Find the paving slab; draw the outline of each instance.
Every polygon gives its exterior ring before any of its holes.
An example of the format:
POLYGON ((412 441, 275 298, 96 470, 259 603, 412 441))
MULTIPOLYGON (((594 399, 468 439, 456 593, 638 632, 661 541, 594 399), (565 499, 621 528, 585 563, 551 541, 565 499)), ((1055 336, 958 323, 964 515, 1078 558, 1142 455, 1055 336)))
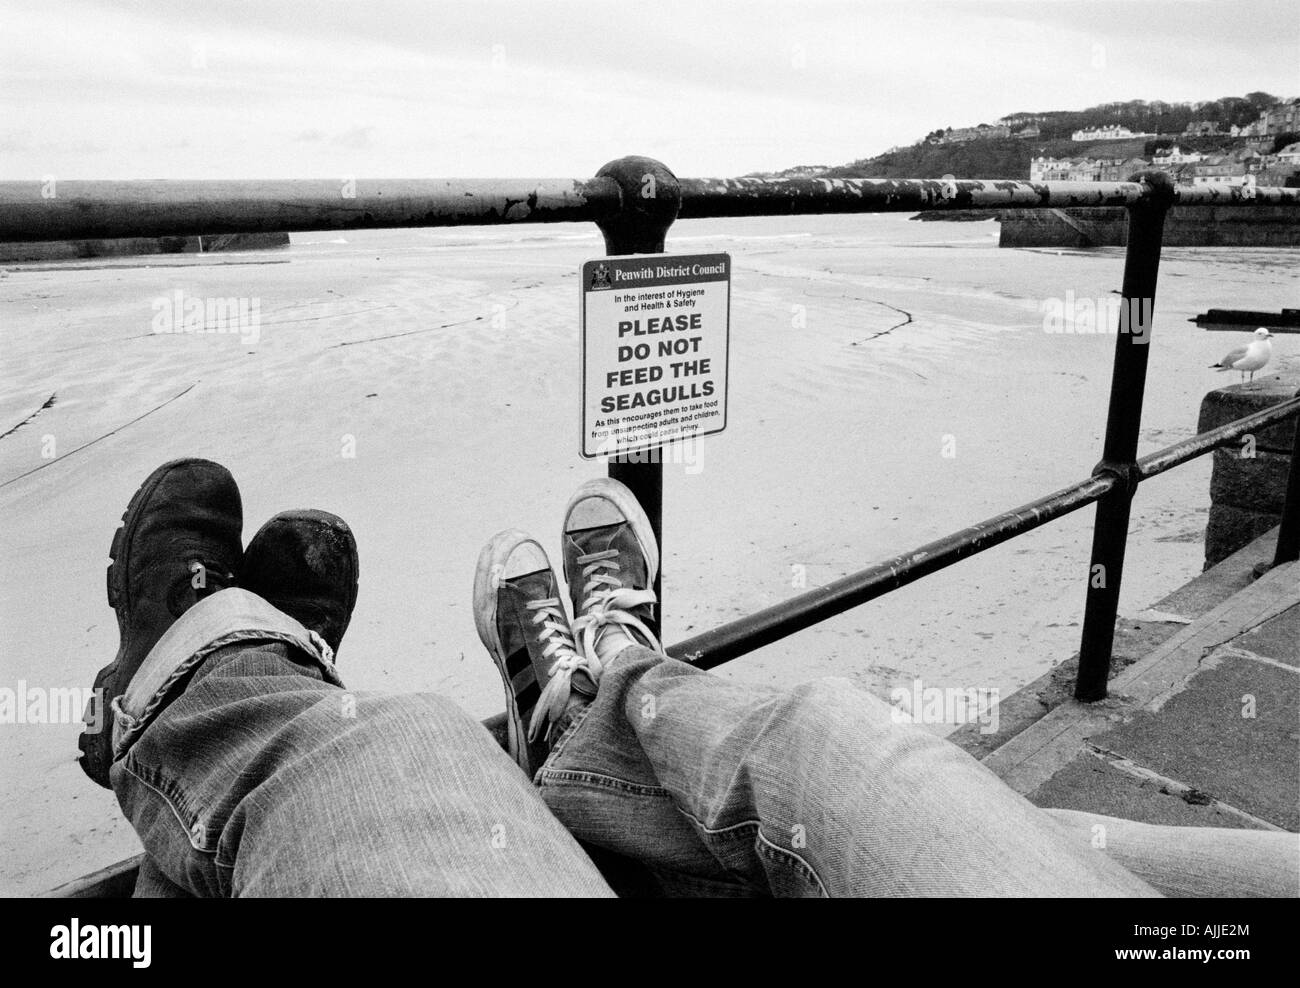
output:
POLYGON ((1230 811, 1216 801, 1203 799, 1192 793, 1182 792, 1154 778, 1140 779, 1115 767, 1108 761, 1090 752, 1078 755, 1064 768, 1028 796, 1031 802, 1041 807, 1079 810, 1153 824, 1250 829, 1264 829, 1261 823, 1230 811))
POLYGON ((1157 710, 1141 709, 1112 730, 1090 737, 1090 745, 1127 759, 1159 775, 1180 782, 1192 790, 1287 830, 1300 829, 1300 671, 1256 661, 1226 646, 1206 658, 1206 667, 1157 710))
POLYGON ((1296 606, 1259 626, 1238 638, 1237 645, 1257 655, 1263 656, 1296 668, 1300 668, 1300 606, 1296 606))
POLYGON ((1038 805, 1087 810, 1144 821, 1188 825, 1249 827, 1300 831, 1300 572, 1300 562, 1274 568, 1253 582, 1239 583, 1236 572, 1226 581, 1202 582, 1195 619, 1181 612, 1190 595, 1173 595, 1147 615, 1176 625, 1149 652, 1112 674, 1108 699, 1091 705, 1065 699, 984 758, 985 764, 1038 805))

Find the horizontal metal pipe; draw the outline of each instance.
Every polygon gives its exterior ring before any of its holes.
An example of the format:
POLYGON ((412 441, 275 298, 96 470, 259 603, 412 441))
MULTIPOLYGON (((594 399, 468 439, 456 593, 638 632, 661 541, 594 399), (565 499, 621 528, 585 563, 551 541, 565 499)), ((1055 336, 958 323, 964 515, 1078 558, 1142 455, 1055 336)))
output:
POLYGON ((1172 206, 1253 206, 1300 205, 1300 188, 1288 187, 1252 187, 1240 185, 1212 184, 1192 187, 1177 185, 1173 187, 1172 206))
MULTIPOLYGON (((883 212, 907 212, 950 209, 1005 208, 1123 207, 1161 195, 1145 182, 1036 182, 988 180, 846 179, 803 178, 783 180, 739 179, 687 179, 681 181, 682 203, 679 218, 788 214, 883 212)), ((1201 187, 1174 187, 1171 205, 1228 205, 1238 206, 1300 204, 1300 188, 1201 187)))
MULTIPOLYGON (((78 181, 0 183, 0 242, 67 240, 412 227, 428 227, 598 220, 617 211, 621 194, 611 178, 563 179, 404 180, 78 181)), ((770 180, 742 179, 683 179, 680 218, 829 213, 862 213, 977 208, 1044 208, 1127 206, 1158 194, 1147 183, 1031 182, 976 180, 804 179, 770 180)), ((1206 204, 1241 206, 1300 203, 1300 188, 1176 187, 1173 205, 1206 204)))
POLYGON ((1118 482, 1114 476, 1095 476, 909 552, 694 637, 669 648, 670 655, 709 669, 896 589, 1098 500, 1118 482))
MULTIPOLYGON (((669 654, 710 669, 882 595, 1102 498, 1121 478, 1102 473, 1010 511, 819 588, 670 646, 669 654)), ((1251 431, 1266 428, 1300 412, 1300 396, 1177 443, 1137 461, 1138 482, 1204 454, 1251 431)))
POLYGON ((143 181, 59 181, 50 186, 37 182, 0 182, 0 242, 98 239, 248 233, 504 224, 596 220, 619 208, 620 192, 611 178, 586 180, 439 180, 143 181))
POLYGON ((1300 413, 1300 395, 1243 417, 1204 433, 1188 438, 1138 460, 1137 465, 1140 480, 1145 480, 1205 454, 1246 434, 1268 427, 1300 413))

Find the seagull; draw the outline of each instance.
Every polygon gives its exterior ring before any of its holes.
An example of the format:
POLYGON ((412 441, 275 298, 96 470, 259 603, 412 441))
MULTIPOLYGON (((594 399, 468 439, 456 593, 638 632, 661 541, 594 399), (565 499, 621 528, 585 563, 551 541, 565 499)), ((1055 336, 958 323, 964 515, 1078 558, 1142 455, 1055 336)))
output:
POLYGON ((1272 355, 1271 334, 1267 328, 1261 327, 1254 331, 1255 339, 1247 346, 1240 347, 1231 351, 1212 367, 1221 371, 1233 369, 1238 370, 1244 379, 1246 373, 1250 373, 1250 380, 1253 381, 1253 374, 1267 365, 1272 355))

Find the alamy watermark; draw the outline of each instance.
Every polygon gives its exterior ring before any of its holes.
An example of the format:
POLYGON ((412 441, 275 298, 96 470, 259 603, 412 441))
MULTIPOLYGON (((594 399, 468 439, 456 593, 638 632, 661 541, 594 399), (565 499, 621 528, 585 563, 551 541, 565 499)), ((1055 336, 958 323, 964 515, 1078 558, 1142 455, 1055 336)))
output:
POLYGON ((696 475, 703 472, 705 436, 692 436, 670 442, 666 445, 625 452, 611 452, 617 449, 617 440, 613 437, 602 441, 597 448, 596 462, 607 464, 611 462, 620 462, 640 464, 663 464, 680 465, 687 475, 696 475))
POLYGON ((151 961, 151 925, 81 924, 78 917, 73 917, 67 925, 55 925, 50 932, 51 941, 49 952, 52 959, 129 959, 135 969, 149 968, 151 961))
POLYGON ((31 686, 21 678, 14 687, 0 687, 0 725, 19 724, 52 725, 86 723, 89 734, 98 733, 104 726, 103 690, 86 687, 49 687, 31 686))
POLYGON ((891 690, 892 714, 893 722, 957 725, 977 723, 981 734, 994 734, 998 732, 1000 691, 994 687, 928 687, 918 678, 913 680, 911 687, 896 687, 891 690))
POLYGON ((256 344, 260 336, 260 298, 237 297, 217 298, 205 298, 189 295, 177 288, 171 294, 154 299, 152 303, 154 315, 150 326, 154 334, 217 334, 238 335, 244 345, 256 344))
POLYGON ((1043 330, 1048 333, 1073 334, 1112 334, 1123 332, 1132 335, 1136 342, 1146 344, 1149 340, 1154 314, 1154 299, 1127 299, 1118 295, 1108 295, 1097 298, 1076 297, 1073 290, 1067 290, 1063 298, 1045 298, 1038 306, 1043 315, 1043 330))

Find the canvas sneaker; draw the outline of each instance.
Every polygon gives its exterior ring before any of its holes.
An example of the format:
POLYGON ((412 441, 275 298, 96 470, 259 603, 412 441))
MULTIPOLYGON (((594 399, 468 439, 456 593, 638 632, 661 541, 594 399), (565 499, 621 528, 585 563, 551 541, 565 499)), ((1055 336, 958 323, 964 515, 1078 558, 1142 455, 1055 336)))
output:
POLYGON ((624 648, 633 643, 664 653, 656 634, 656 599, 653 589, 659 563, 657 539, 643 509, 627 486, 611 478, 599 478, 583 484, 570 500, 565 513, 561 539, 564 571, 574 615, 572 627, 581 654, 587 659, 592 677, 597 682, 605 666, 624 648))
POLYGON ((570 623, 555 575, 541 544, 518 530, 506 530, 493 537, 480 553, 474 583, 474 613, 477 630, 503 678, 507 704, 507 751, 531 779, 549 754, 550 730, 561 717, 568 702, 570 680, 587 665, 576 649, 570 623))

